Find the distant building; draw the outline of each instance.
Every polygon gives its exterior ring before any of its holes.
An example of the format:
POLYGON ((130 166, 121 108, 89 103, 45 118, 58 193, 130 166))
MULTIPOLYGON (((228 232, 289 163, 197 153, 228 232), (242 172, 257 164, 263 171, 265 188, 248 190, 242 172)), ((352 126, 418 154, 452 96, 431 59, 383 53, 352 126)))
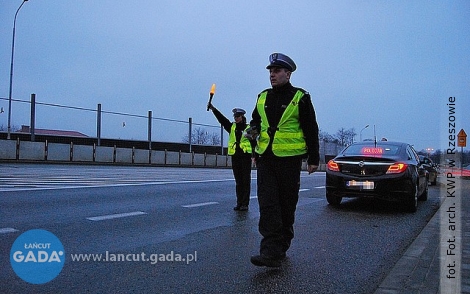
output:
MULTIPOLYGON (((81 137, 90 137, 82 133, 75 131, 59 130, 41 129, 35 128, 34 133, 36 135, 43 135, 60 136, 81 137)), ((20 131, 19 129, 18 133, 25 133, 30 134, 31 132, 30 126, 22 125, 20 131)))

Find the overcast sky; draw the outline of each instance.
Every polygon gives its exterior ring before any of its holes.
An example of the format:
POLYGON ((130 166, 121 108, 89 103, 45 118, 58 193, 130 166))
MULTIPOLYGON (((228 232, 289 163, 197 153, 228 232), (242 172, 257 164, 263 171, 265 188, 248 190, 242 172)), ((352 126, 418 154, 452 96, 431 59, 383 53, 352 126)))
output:
MULTIPOLYGON (((152 139, 178 141, 187 133, 188 117, 211 132, 219 132, 216 119, 206 108, 211 84, 217 84, 213 104, 229 118, 234 107, 247 109, 249 121, 259 92, 270 86, 268 72, 265 68, 272 51, 288 54, 297 63, 298 69, 292 76, 291 83, 311 93, 320 129, 334 135, 340 128, 354 128, 358 134, 367 125, 371 126, 362 131, 362 138, 373 138, 375 128, 377 137, 411 143, 419 150, 426 148, 442 149, 447 146, 448 96, 456 97, 457 131, 463 128, 470 136, 470 1, 257 1, 154 1, 28 0, 20 10, 16 24, 13 88, 13 99, 29 101, 31 93, 35 93, 38 102, 93 109, 101 102, 103 111, 132 114, 138 117, 104 113, 102 136, 112 138, 147 139, 147 112, 152 109, 153 117, 177 121, 154 120, 152 139)), ((96 112, 39 105, 36 114, 36 128, 75 130, 96 137, 96 112)), ((22 0, 0 0, 0 98, 8 98, 13 18, 22 0)), ((27 103, 13 102, 12 126, 29 125, 29 107, 27 103)), ((0 100, 5 112, 0 114, 0 125, 7 126, 8 100, 0 100)))

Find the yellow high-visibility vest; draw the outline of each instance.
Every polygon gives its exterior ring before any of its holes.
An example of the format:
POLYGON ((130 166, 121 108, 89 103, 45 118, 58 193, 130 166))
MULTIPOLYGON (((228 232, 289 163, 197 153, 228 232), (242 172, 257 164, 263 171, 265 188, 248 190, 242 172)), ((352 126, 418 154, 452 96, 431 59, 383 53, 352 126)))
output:
MULTIPOLYGON (((275 132, 272 144, 272 151, 274 155, 281 157, 293 156, 305 154, 307 153, 307 147, 303 132, 300 126, 299 117, 299 102, 304 94, 302 91, 298 90, 290 103, 285 110, 279 122, 275 132)), ((263 154, 269 145, 271 139, 268 133, 268 129, 270 128, 264 107, 267 95, 267 90, 266 92, 261 93, 257 102, 257 109, 261 119, 261 128, 257 146, 255 150, 259 154, 263 154)))
MULTIPOLYGON (((232 123, 231 131, 229 135, 228 146, 228 155, 234 155, 236 150, 236 123, 232 123)), ((251 153, 252 151, 251 143, 250 143, 249 139, 242 135, 240 141, 239 145, 241 149, 242 149, 244 153, 251 153)), ((245 130, 250 127, 248 124, 245 130)))

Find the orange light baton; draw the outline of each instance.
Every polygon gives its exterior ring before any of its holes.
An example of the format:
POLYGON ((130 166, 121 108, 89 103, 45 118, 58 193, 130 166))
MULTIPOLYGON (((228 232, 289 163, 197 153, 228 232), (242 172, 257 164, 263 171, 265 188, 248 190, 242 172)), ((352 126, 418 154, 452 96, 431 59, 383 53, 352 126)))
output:
POLYGON ((210 91, 210 95, 209 102, 207 106, 207 111, 209 111, 209 107, 211 104, 212 99, 214 94, 215 94, 215 89, 216 85, 214 84, 213 83, 210 91))

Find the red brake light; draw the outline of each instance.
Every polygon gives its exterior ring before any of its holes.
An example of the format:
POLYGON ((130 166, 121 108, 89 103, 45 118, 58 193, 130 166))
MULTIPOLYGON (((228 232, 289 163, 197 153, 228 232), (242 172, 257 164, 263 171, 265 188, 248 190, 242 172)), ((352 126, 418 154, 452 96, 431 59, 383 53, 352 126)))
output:
POLYGON ((404 172, 407 168, 407 164, 405 163, 393 163, 388 169, 386 173, 389 174, 395 174, 404 172))
POLYGON ((328 170, 332 171, 339 172, 339 167, 337 163, 333 160, 330 160, 327 164, 327 166, 328 170))

